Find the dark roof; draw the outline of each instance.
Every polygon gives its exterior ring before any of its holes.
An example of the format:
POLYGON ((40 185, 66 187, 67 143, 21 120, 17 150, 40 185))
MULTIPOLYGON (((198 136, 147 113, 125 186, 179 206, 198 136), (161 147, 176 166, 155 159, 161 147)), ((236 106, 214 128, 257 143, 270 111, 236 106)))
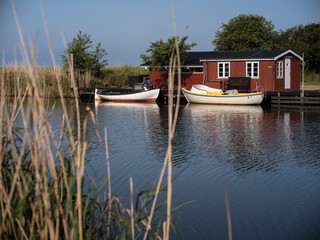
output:
MULTIPOLYGON (((184 55, 184 66, 201 66, 203 65, 201 61, 230 60, 256 60, 273 59, 275 60, 284 55, 288 53, 291 53, 297 57, 302 61, 301 57, 290 50, 249 50, 247 51, 203 51, 195 52, 197 51, 186 52, 184 55)), ((140 66, 149 66, 151 63, 145 63, 140 66)))

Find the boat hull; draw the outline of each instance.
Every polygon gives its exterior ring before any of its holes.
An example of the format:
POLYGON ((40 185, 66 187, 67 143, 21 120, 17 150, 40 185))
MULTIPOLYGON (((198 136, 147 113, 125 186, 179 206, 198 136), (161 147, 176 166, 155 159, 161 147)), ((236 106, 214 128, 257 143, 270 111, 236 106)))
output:
POLYGON ((184 88, 183 87, 182 91, 184 95, 188 102, 192 103, 207 104, 220 104, 241 105, 257 105, 261 103, 265 95, 261 92, 255 93, 241 93, 237 95, 233 95, 213 94, 215 95, 207 94, 201 94, 192 92, 184 88))
POLYGON ((95 93, 95 99, 98 100, 103 100, 117 102, 155 102, 159 94, 160 90, 161 89, 151 89, 151 90, 139 92, 135 92, 126 94, 101 94, 97 93, 97 90, 95 93))

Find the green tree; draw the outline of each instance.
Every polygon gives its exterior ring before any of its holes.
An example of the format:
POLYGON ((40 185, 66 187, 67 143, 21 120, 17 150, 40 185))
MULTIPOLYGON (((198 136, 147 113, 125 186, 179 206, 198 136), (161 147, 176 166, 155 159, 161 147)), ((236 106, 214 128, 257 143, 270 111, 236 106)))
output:
MULTIPOLYGON (((159 41, 151 42, 151 43, 150 47, 145 51, 151 55, 142 54, 140 56, 143 62, 150 63, 150 68, 156 70, 160 70, 169 65, 171 54, 172 52, 175 48, 175 37, 170 37, 167 42, 164 42, 161 38, 159 41)), ((180 52, 181 63, 183 66, 183 56, 186 51, 191 50, 191 48, 197 45, 196 43, 187 44, 186 42, 189 36, 185 36, 180 39, 178 39, 178 43, 180 52)))
POLYGON ((68 59, 67 55, 72 53, 73 57, 74 69, 79 71, 82 74, 86 72, 86 71, 91 72, 92 75, 96 77, 102 77, 103 73, 102 68, 108 65, 108 61, 104 59, 107 54, 106 50, 101 47, 101 42, 98 43, 94 50, 92 50, 93 46, 93 43, 89 35, 80 31, 79 32, 72 42, 68 43, 68 45, 64 55, 62 55, 62 59, 65 66, 68 66, 68 59))
POLYGON ((279 47, 276 41, 278 34, 274 29, 274 25, 269 21, 268 21, 262 16, 249 14, 249 15, 242 14, 229 20, 228 24, 222 24, 221 30, 216 31, 214 40, 211 42, 214 46, 214 50, 219 51, 229 51, 252 50, 261 49, 266 50, 275 49, 279 47))
POLYGON ((279 36, 278 41, 281 48, 286 49, 290 49, 300 55, 304 54, 304 59, 306 63, 306 70, 312 70, 310 71, 320 72, 320 23, 313 23, 305 26, 301 25, 289 28, 285 30, 281 30, 279 36))

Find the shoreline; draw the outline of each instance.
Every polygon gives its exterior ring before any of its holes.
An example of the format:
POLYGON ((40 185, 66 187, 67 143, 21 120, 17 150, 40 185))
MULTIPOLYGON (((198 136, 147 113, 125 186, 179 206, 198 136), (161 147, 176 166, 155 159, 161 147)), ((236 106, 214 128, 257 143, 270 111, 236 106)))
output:
MULTIPOLYGON (((304 90, 316 90, 320 90, 320 85, 304 85, 304 90)), ((302 87, 302 85, 300 85, 300 90, 303 90, 302 87)))

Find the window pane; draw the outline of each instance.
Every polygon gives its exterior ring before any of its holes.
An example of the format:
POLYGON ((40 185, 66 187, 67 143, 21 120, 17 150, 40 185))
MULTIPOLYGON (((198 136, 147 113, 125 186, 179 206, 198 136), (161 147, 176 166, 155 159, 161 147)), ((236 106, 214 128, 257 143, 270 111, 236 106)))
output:
POLYGON ((282 78, 283 76, 283 62, 279 61, 281 62, 277 62, 277 76, 278 78, 282 78))
POLYGON ((254 77, 258 77, 258 63, 254 63, 253 66, 254 70, 253 68, 253 75, 254 77))
POLYGON ((251 63, 247 63, 247 77, 251 77, 252 76, 251 71, 252 70, 251 67, 251 63))
POLYGON ((219 77, 223 77, 223 64, 221 63, 219 63, 219 77))
POLYGON ((203 68, 199 67, 200 68, 196 68, 195 67, 194 72, 198 73, 202 73, 203 72, 203 68))
POLYGON ((229 65, 227 62, 225 65, 225 77, 229 77, 229 65))
POLYGON ((181 67, 181 72, 184 73, 189 73, 189 69, 184 67, 181 67))

